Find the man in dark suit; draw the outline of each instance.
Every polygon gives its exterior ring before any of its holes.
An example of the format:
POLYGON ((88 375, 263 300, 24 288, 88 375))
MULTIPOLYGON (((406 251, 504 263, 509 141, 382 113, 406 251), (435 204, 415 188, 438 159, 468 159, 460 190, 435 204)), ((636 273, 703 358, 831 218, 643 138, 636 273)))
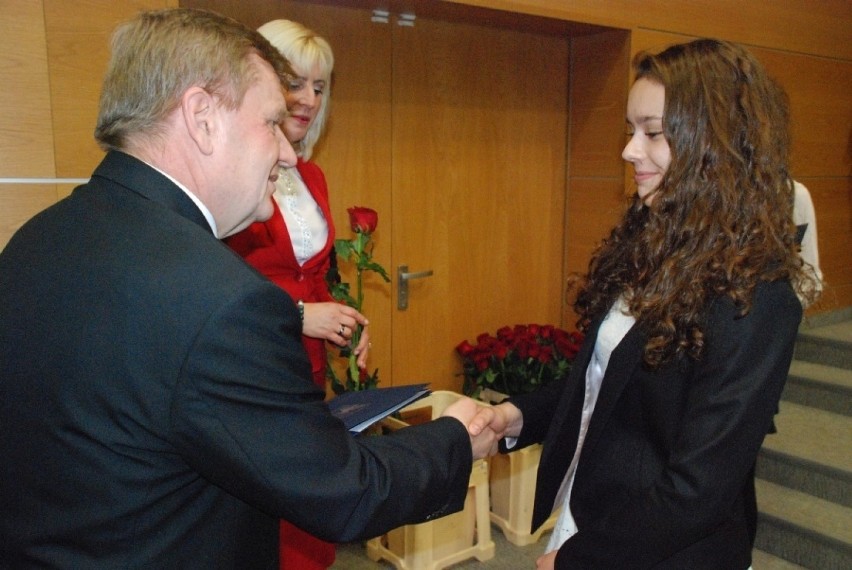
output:
POLYGON ((259 34, 220 16, 188 9, 143 14, 118 29, 103 90, 96 137, 108 153, 89 181, 68 198, 37 215, 15 235, 0 256, 0 566, 80 568, 270 568, 277 563, 277 518, 284 518, 326 540, 347 541, 375 536, 397 526, 441 516, 463 507, 472 461, 495 443, 494 434, 472 440, 465 427, 477 408, 467 399, 447 409, 447 417, 385 437, 352 438, 323 402, 323 392, 315 387, 300 340, 301 323, 296 305, 282 290, 254 271, 218 240, 272 214, 270 195, 280 166, 291 166, 297 159, 278 126, 286 111, 281 84, 290 67, 259 34))

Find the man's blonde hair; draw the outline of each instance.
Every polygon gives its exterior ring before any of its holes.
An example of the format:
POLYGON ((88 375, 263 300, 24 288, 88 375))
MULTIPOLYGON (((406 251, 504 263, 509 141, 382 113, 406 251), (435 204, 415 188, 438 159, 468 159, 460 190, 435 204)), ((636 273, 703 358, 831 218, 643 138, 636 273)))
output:
POLYGON ((256 54, 271 64, 284 85, 292 79, 293 75, 288 63, 262 35, 234 20, 209 11, 189 9, 171 9, 143 13, 118 27, 112 38, 112 53, 103 84, 95 137, 104 150, 126 148, 129 138, 136 136, 156 136, 164 119, 178 106, 182 95, 190 87, 199 86, 220 99, 226 107, 234 109, 239 106, 248 88, 257 78, 248 55, 256 54))

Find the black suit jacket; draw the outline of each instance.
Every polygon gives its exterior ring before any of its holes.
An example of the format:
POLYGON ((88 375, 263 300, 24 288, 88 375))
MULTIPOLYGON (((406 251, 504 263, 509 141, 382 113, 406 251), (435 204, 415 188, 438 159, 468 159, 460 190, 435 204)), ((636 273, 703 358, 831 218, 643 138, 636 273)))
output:
MULTIPOLYGON (((641 363, 646 337, 639 326, 634 326, 612 353, 582 450, 569 503, 579 531, 561 547, 556 559, 556 568, 623 569, 631 568, 743 570, 750 565, 751 549, 745 511, 751 470, 778 403, 786 379, 802 308, 788 282, 759 284, 750 313, 740 318, 730 299, 718 298, 708 310, 705 331, 706 349, 700 362, 681 358, 653 372, 641 363)), ((523 411, 524 425, 518 447, 545 439, 538 475, 532 528, 538 528, 549 515, 576 447, 585 388, 585 374, 601 322, 594 323, 567 381, 512 400, 523 411)))
POLYGON ((352 438, 323 402, 324 393, 314 386, 302 344, 300 318, 292 300, 215 238, 200 211, 182 191, 155 170, 126 154, 110 151, 88 183, 23 226, 0 255, 0 566, 79 568, 267 568, 277 562, 277 518, 285 518, 324 540, 345 541, 375 536, 393 527, 434 517, 461 509, 469 482, 471 451, 466 429, 456 420, 443 419, 387 437, 352 438))

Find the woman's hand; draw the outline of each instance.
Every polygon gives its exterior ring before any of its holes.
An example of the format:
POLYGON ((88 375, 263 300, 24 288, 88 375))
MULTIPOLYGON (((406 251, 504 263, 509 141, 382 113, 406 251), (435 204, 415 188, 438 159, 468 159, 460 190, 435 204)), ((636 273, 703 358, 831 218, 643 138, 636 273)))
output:
MULTIPOLYGON (((304 335, 314 338, 325 339, 341 347, 347 346, 351 340, 357 325, 367 326, 369 322, 366 317, 352 307, 336 302, 320 302, 316 303, 304 303, 304 318, 302 331, 304 335)), ((355 349, 355 353, 359 356, 358 365, 363 368, 366 364, 366 357, 369 346, 369 335, 364 328, 358 345, 355 349)))
POLYGON ((370 347, 371 349, 371 344, 369 341, 369 336, 368 327, 365 325, 361 333, 358 346, 356 346, 353 352, 357 357, 356 363, 359 369, 365 369, 367 364, 367 358, 370 347))
POLYGON ((487 428, 492 430, 497 434, 499 438, 506 437, 517 437, 521 432, 523 425, 523 415, 519 409, 514 405, 508 402, 504 402, 495 406, 482 407, 473 419, 468 426, 468 430, 472 436, 479 435, 480 432, 487 428))
POLYGON ((554 550, 541 556, 536 560, 536 570, 553 570, 555 566, 555 560, 558 550, 554 550))

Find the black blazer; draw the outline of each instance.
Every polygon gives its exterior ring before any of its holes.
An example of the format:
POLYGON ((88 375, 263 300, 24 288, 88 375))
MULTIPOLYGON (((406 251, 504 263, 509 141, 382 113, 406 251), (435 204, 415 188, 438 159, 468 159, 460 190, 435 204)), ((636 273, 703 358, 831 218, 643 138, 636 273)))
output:
MULTIPOLYGON (((777 406, 791 361, 794 341, 803 311, 788 281, 759 284, 750 313, 739 319, 729 298, 718 298, 708 309, 705 331, 705 352, 699 363, 683 358, 652 372, 641 363, 646 335, 635 325, 612 353, 583 446, 570 499, 571 510, 580 531, 561 547, 556 559, 556 568, 623 569, 631 568, 745 570, 751 563, 751 548, 746 521, 747 486, 752 484, 749 474, 777 406)), ((524 415, 524 425, 518 447, 545 440, 538 475, 532 529, 538 528, 551 513, 557 493, 576 448, 585 388, 585 374, 601 323, 597 321, 591 329, 566 382, 548 386, 538 392, 513 399, 524 415)))
POLYGON ((267 568, 277 563, 277 518, 285 518, 325 540, 346 541, 371 537, 396 527, 462 509, 472 462, 468 433, 458 421, 443 419, 387 437, 353 438, 328 411, 323 392, 314 385, 302 345, 299 313, 290 298, 215 238, 200 211, 180 189, 149 166, 125 154, 110 151, 88 183, 23 226, 0 255, 0 567, 119 568, 267 568))

